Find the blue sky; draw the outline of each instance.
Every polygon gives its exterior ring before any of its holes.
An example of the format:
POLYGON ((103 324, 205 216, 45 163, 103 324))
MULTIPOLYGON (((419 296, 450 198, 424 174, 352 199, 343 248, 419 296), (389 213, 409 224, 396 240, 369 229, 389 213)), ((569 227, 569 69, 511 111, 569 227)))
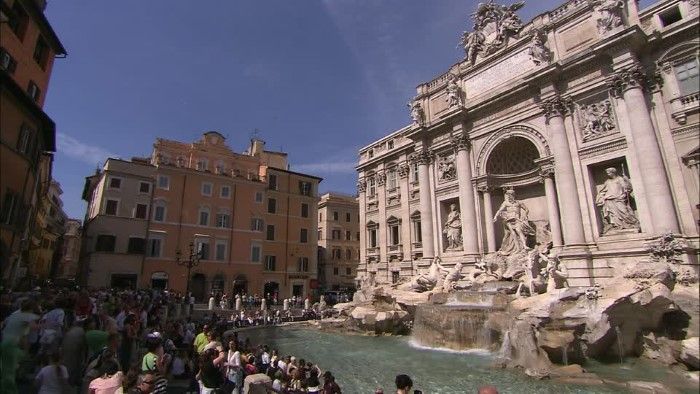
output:
MULTIPOLYGON (((472 26, 468 19, 478 1, 456 0, 300 0, 202 1, 170 0, 70 1, 50 1, 45 13, 69 53, 66 58, 56 60, 44 110, 57 122, 57 150, 53 176, 62 184, 64 208, 69 216, 82 219, 86 207, 80 196, 85 178, 108 157, 148 156, 157 137, 188 141, 197 139, 204 130, 217 130, 227 137, 228 144, 239 153, 247 147, 252 131, 257 128, 268 149, 288 151, 291 169, 324 177, 320 189, 355 193, 356 175, 354 169, 358 148, 409 123, 406 103, 415 93, 415 86, 438 75, 464 56, 457 46, 460 33, 472 26)), ((519 12, 524 21, 563 2, 551 0, 531 1, 519 12)))

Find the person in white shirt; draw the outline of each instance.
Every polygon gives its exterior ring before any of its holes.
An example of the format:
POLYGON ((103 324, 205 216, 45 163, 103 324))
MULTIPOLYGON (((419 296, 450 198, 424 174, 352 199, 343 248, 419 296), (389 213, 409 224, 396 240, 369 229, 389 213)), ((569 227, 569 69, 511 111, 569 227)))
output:
POLYGON ((266 344, 263 348, 263 352, 261 356, 261 360, 262 368, 261 372, 265 373, 270 365, 271 361, 270 355, 269 353, 269 349, 267 345, 266 344))
POLYGON ((66 367, 60 363, 60 352, 54 352, 51 356, 51 363, 41 369, 35 378, 35 384, 39 387, 37 394, 48 394, 61 393, 64 389, 68 387, 68 371, 66 367))
POLYGON ((232 394, 240 394, 240 390, 242 385, 242 377, 243 373, 242 369, 240 353, 237 348, 237 344, 235 339, 231 339, 228 344, 229 349, 227 355, 226 365, 227 369, 227 373, 226 375, 227 379, 235 385, 232 394))

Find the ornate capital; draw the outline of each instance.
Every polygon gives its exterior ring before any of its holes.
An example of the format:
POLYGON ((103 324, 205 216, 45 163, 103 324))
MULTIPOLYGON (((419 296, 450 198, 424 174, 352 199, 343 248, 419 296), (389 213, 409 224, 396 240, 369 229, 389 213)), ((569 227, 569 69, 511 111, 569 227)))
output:
POLYGON ((572 100, 568 97, 556 96, 546 100, 541 103, 540 106, 543 111, 546 118, 548 120, 554 117, 563 117, 570 113, 572 104, 572 100))
POLYGON ((460 134, 460 135, 450 137, 450 141, 455 152, 457 152, 461 150, 469 150, 471 146, 471 143, 468 137, 464 134, 460 134))
POLYGON ((430 150, 426 149, 422 150, 414 153, 413 160, 415 162, 419 165, 427 165, 431 163, 433 158, 433 154, 430 150))
POLYGON ((398 173, 400 177, 401 178, 405 178, 408 176, 410 171, 410 167, 407 162, 403 162, 399 164, 398 169, 398 173))
POLYGON ((365 179, 364 178, 360 178, 357 184, 358 191, 359 193, 363 193, 366 191, 367 183, 365 179))
POLYGON ((378 186, 382 186, 385 184, 386 180, 386 173, 383 171, 379 171, 375 174, 375 178, 378 186))
POLYGON ((638 64, 633 64, 633 65, 625 68, 618 71, 609 78, 607 82, 607 85, 611 93, 615 97, 622 97, 623 93, 628 90, 633 89, 653 90, 658 87, 662 86, 662 79, 660 73, 655 72, 651 75, 647 74, 642 66, 638 64))
POLYGON ((549 178, 554 177, 554 168, 550 166, 546 166, 548 167, 543 167, 539 169, 540 182, 543 183, 546 178, 549 178))
POLYGON ((483 193, 490 192, 493 188, 487 184, 480 184, 476 186, 477 191, 483 193))

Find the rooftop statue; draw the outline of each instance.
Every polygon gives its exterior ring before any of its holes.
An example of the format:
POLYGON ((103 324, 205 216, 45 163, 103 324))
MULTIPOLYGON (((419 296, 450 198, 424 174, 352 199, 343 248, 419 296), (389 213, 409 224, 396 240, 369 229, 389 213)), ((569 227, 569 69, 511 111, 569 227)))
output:
POLYGON ((493 0, 491 0, 487 3, 480 3, 475 13, 471 14, 474 24, 472 32, 463 32, 460 42, 465 51, 466 58, 471 64, 475 64, 477 56, 484 57, 506 46, 509 38, 518 35, 524 24, 515 12, 524 6, 525 2, 521 1, 508 6, 494 4, 493 0))

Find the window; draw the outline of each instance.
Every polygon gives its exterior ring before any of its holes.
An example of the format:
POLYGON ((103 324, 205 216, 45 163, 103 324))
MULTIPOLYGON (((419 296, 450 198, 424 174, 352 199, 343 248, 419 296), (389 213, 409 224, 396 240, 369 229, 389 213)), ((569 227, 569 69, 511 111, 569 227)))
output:
POLYGON ((368 154, 369 158, 373 158, 374 156, 374 150, 372 149, 371 148, 368 152, 368 154))
POLYGON ((215 167, 215 173, 218 174, 224 174, 225 172, 225 167, 223 162, 222 161, 218 161, 215 167))
POLYGON ((139 192, 142 193, 146 193, 146 194, 150 193, 150 183, 146 182, 140 182, 139 187, 139 192))
POLYGON ((30 81, 28 85, 27 92, 31 99, 36 102, 38 103, 41 95, 41 92, 39 88, 34 81, 30 81))
POLYGON ((668 26, 681 20, 682 18, 681 12, 677 6, 675 6, 666 10, 665 10, 659 14, 659 18, 663 27, 668 26))
POLYGON ((116 237, 113 235, 98 235, 96 241, 95 251, 102 252, 114 252, 115 248, 116 241, 116 237))
POLYGON ((251 231, 255 231, 259 232, 263 231, 263 220, 258 218, 255 218, 251 219, 251 231))
POLYGON ((137 218, 142 219, 146 219, 147 217, 148 205, 144 204, 136 204, 136 206, 134 212, 134 217, 137 218))
POLYGON ((337 276, 338 274, 339 276, 339 269, 338 267, 334 267, 333 270, 333 274, 337 276))
POLYGON ((166 217, 166 208, 162 203, 158 203, 155 207, 153 220, 157 222, 164 222, 166 217))
POLYGON ((375 181, 374 176, 372 176, 368 179, 367 183, 368 193, 369 197, 374 197, 376 194, 376 185, 375 181))
POLYGON ((351 276, 352 274, 352 268, 350 267, 346 267, 346 274, 347 276, 351 276))
POLYGON ((105 214, 108 215, 117 215, 118 209, 118 200, 107 199, 105 209, 105 214))
POLYGON ((185 158, 181 156, 179 156, 178 158, 177 156, 176 163, 177 167, 184 167, 185 165, 185 158))
POLYGON ((338 221, 339 219, 339 213, 336 211, 334 211, 333 214, 333 219, 334 221, 338 221))
POLYGON ((159 175, 158 178, 158 188, 160 189, 169 190, 169 177, 164 175, 159 175))
POLYGON ((24 124, 21 126, 19 138, 17 144, 17 150, 21 153, 27 155, 32 151, 33 137, 35 134, 33 130, 24 124))
POLYGON ((390 235, 390 245, 399 245, 400 243, 399 225, 397 224, 396 224, 389 227, 390 235))
POLYGON ((255 202, 258 203, 262 203, 263 201, 263 193, 261 192, 256 192, 255 195, 255 202))
POLYGON ((276 269, 276 256, 265 256, 265 263, 264 270, 267 271, 275 271, 276 269))
POLYGON ((394 284, 398 282, 399 280, 400 273, 397 271, 392 271, 392 284, 394 284))
POLYGON ((268 185, 269 189, 273 190, 277 190, 277 176, 274 174, 269 174, 268 179, 268 185))
POLYGON ((309 270, 309 261, 308 257, 300 257, 298 260, 298 272, 308 272, 309 270))
POLYGON ((9 225, 13 224, 16 215, 19 211, 18 206, 19 199, 17 195, 12 192, 8 190, 5 194, 2 206, 0 208, 0 223, 2 224, 9 225))
POLYGON ((389 170, 387 174, 387 182, 388 190, 395 190, 397 187, 397 174, 396 170, 389 170))
POLYGON ((372 249, 377 247, 377 230, 375 226, 374 228, 370 228, 368 231, 369 239, 369 245, 372 249))
POLYGON ((345 235, 345 239, 347 240, 351 240, 352 236, 351 231, 347 230, 346 229, 345 235))
POLYGON ((209 224, 209 210, 205 208, 201 209, 200 208, 199 217, 199 225, 204 226, 208 226, 209 224))
POLYGON ((36 43, 34 51, 33 58, 38 65, 44 70, 46 66, 46 61, 48 57, 49 48, 43 37, 39 36, 36 43))
POLYGON ((203 182, 201 186, 201 194, 204 196, 211 196, 212 194, 212 184, 208 182, 203 182))
POLYGON ((4 48, 0 47, 0 69, 4 70, 9 74, 13 74, 16 69, 17 63, 16 61, 4 48))
POLYGON ((21 40, 23 40, 26 29, 28 22, 28 16, 26 12, 23 7, 19 3, 19 1, 15 1, 11 10, 8 16, 8 24, 17 37, 21 40))
POLYGON ((319 229, 317 231, 317 238, 318 240, 322 240, 322 231, 323 230, 319 229))
POLYGON ((413 235, 414 242, 418 243, 422 242, 421 223, 419 216, 419 215, 414 214, 413 216, 417 216, 416 218, 412 219, 412 223, 413 235))
POLYGON ((350 222, 351 220, 351 215, 348 211, 348 213, 346 213, 346 222, 350 222))
POLYGON ((305 218, 308 218, 309 216, 309 208, 308 204, 304 203, 302 203, 301 206, 301 216, 305 218))
POLYGON ((341 239, 341 230, 337 229, 333 229, 332 232, 332 239, 334 240, 339 239, 337 240, 341 239))
POLYGON ((680 94, 684 96, 689 94, 696 93, 699 89, 700 80, 698 74, 698 59, 696 58, 675 66, 675 69, 680 90, 680 94))
POLYGON ((222 198, 229 198, 230 196, 230 186, 223 186, 221 187, 220 196, 222 198))
POLYGON ((161 238, 149 238, 146 253, 148 257, 160 257, 162 253, 162 244, 163 242, 161 238))
POLYGON ((312 186, 310 182, 300 181, 299 182, 299 191, 301 195, 307 196, 311 196, 311 192, 312 186))
POLYGON ((199 171, 206 171, 208 167, 208 160, 206 159, 199 159, 196 164, 196 169, 199 171))
POLYGON ((352 253, 351 249, 346 249, 346 254, 345 259, 347 260, 351 260, 352 258, 352 253))
POLYGON ((418 184, 419 178, 418 164, 415 162, 411 164, 411 181, 418 184))
POLYGON ((308 230, 306 229, 301 229, 300 232, 300 243, 307 243, 308 241, 308 230))
POLYGON ((387 142, 387 148, 389 149, 393 149, 394 147, 394 142, 395 141, 391 140, 387 142))
POLYGON ((210 258, 210 249, 209 240, 207 239, 197 239, 195 242, 196 247, 195 251, 196 250, 201 260, 209 260, 210 258))
POLYGON ((276 199, 270 198, 268 200, 268 207, 267 209, 268 213, 276 213, 276 199))
POLYGON ((261 254, 261 246, 258 244, 252 244, 251 247, 251 261, 254 262, 260 262, 261 254))
POLYGON ((267 227, 266 240, 273 241, 274 241, 275 237, 275 229, 274 225, 267 225, 267 227))
POLYGON ((231 226, 231 222, 230 215, 227 213, 218 213, 216 216, 216 227, 223 228, 230 228, 231 226))
POLYGON ((111 177, 109 183, 109 188, 112 189, 120 189, 121 185, 121 179, 119 178, 111 177))
POLYGON ((144 238, 136 237, 130 237, 128 243, 127 253, 134 254, 141 254, 145 253, 146 249, 146 242, 144 238))
POLYGON ((356 232, 356 241, 360 241, 360 232, 358 232, 360 231, 356 232))
POLYGON ((220 261, 226 261, 227 243, 225 240, 218 240, 216 241, 215 254, 215 260, 220 261))

